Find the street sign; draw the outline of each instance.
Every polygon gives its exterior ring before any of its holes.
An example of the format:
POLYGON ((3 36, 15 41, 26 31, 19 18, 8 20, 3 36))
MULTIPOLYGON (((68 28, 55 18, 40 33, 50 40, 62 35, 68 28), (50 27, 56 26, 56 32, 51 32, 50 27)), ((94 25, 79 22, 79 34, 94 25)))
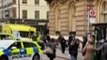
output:
POLYGON ((95 17, 91 17, 90 20, 90 24, 96 23, 96 18, 95 17))
POLYGON ((96 14, 95 10, 91 9, 90 11, 89 9, 89 20, 90 24, 97 22, 96 21, 96 14))
POLYGON ((96 15, 95 11, 92 9, 89 11, 89 16, 91 17, 95 17, 96 15))

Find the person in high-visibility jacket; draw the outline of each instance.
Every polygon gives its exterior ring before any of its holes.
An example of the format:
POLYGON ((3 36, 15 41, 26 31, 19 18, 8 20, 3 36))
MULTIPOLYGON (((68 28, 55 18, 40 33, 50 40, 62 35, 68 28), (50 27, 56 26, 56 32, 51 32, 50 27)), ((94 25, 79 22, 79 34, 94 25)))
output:
POLYGON ((32 36, 32 40, 38 42, 39 43, 41 39, 41 34, 40 36, 39 32, 38 32, 32 36))
POLYGON ((32 40, 33 38, 33 41, 37 42, 41 47, 42 51, 44 48, 44 44, 42 40, 41 41, 41 36, 39 32, 37 32, 37 33, 33 35, 32 40))
POLYGON ((39 44, 40 43, 41 37, 41 36, 38 31, 36 34, 36 40, 39 44))

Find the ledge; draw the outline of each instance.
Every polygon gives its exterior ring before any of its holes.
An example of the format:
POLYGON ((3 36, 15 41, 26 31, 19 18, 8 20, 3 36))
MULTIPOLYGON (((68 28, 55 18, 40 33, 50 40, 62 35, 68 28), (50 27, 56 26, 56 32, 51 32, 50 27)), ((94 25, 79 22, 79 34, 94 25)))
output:
POLYGON ((44 0, 46 1, 50 4, 53 0, 44 0))

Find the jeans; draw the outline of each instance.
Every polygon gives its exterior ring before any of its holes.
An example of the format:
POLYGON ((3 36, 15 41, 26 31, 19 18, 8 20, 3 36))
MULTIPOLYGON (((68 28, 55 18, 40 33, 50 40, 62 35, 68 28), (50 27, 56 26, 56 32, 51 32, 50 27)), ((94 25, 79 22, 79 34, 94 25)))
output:
POLYGON ((77 57, 76 57, 72 55, 71 56, 71 60, 77 60, 77 57))

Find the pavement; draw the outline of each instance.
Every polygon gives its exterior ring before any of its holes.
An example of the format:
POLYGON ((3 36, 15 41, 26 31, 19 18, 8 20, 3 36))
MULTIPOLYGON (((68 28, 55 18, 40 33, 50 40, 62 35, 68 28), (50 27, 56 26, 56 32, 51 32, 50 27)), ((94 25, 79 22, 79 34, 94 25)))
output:
MULTIPOLYGON (((56 51, 56 56, 55 60, 70 60, 70 56, 68 52, 68 47, 67 49, 66 47, 65 54, 62 53, 60 48, 57 48, 56 51)), ((83 58, 80 50, 77 52, 79 52, 78 55, 78 59, 76 60, 83 60, 83 58)), ((41 60, 49 60, 49 58, 44 54, 41 55, 41 60)))

